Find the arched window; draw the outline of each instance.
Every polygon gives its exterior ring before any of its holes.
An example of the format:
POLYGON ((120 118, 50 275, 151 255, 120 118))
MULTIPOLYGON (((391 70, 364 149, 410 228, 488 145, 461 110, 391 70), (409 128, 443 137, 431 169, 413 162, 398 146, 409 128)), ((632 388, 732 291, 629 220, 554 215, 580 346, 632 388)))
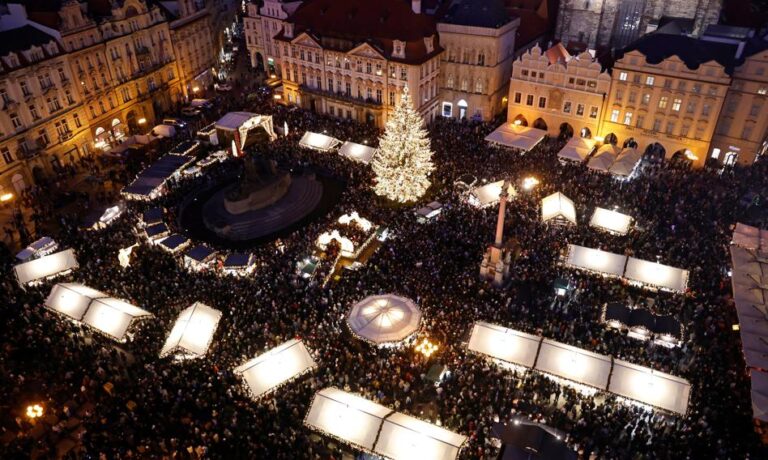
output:
POLYGON ((454 84, 454 79, 453 75, 448 75, 447 78, 446 86, 449 88, 453 88, 454 84))
POLYGON ((486 65, 485 64, 485 56, 484 51, 480 51, 477 58, 477 65, 482 66, 486 65))
POLYGON ((475 92, 478 93, 483 93, 484 87, 483 81, 481 79, 477 79, 475 83, 475 92))
POLYGON ((463 91, 467 91, 468 89, 468 82, 466 78, 463 78, 461 82, 461 88, 459 88, 463 91))

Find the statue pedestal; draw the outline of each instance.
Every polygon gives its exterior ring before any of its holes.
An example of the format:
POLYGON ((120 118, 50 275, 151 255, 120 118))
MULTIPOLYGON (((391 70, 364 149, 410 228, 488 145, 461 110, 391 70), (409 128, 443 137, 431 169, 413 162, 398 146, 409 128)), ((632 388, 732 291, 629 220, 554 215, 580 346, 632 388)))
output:
POLYGON ((495 245, 490 245, 485 254, 481 263, 480 270, 480 275, 481 279, 491 282, 496 287, 502 287, 509 275, 511 260, 511 252, 495 245))

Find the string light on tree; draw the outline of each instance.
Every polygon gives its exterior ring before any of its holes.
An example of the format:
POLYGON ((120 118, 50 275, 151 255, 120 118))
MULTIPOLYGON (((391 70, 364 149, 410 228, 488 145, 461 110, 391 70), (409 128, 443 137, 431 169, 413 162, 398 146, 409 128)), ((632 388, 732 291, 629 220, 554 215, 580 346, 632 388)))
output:
POLYGON ((421 116, 414 110, 407 86, 402 91, 401 99, 386 123, 385 131, 380 140, 378 152, 373 161, 372 167, 377 181, 374 187, 374 192, 391 200, 403 203, 417 201, 430 186, 429 175, 434 169, 430 141, 421 116))

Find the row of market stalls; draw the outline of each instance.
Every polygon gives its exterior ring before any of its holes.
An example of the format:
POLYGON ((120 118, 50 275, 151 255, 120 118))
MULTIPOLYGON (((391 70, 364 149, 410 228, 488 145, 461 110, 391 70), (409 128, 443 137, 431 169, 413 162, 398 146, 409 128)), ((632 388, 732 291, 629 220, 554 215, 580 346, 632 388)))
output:
POLYGON ((44 304, 46 308, 73 321, 88 327, 95 331, 118 341, 125 341, 137 321, 153 317, 149 312, 129 303, 79 283, 59 283, 53 287, 44 304))
POLYGON ((604 305, 601 320, 609 327, 621 330, 627 330, 629 337, 640 340, 652 340, 656 344, 670 348, 681 345, 683 328, 680 322, 672 315, 656 315, 646 308, 632 306, 619 302, 609 302, 604 305))
POLYGON ((71 249, 64 250, 52 253, 20 263, 14 266, 14 274, 17 281, 21 287, 38 285, 44 281, 68 274, 79 267, 74 251, 71 249))
MULTIPOLYGON (((572 200, 560 192, 556 192, 542 199, 541 213, 543 222, 553 221, 562 224, 576 224, 577 220, 575 207, 572 200)), ((614 210, 610 210, 602 207, 596 207, 590 220, 590 226, 615 235, 626 235, 632 227, 632 217, 614 210)))
POLYGON ((577 245, 569 244, 564 261, 565 266, 590 272, 605 276, 622 278, 632 284, 648 289, 656 289, 679 293, 683 293, 687 288, 690 271, 654 262, 577 245))
POLYGON ((485 137, 485 141, 492 145, 509 148, 516 149, 523 152, 529 151, 541 142, 548 134, 545 130, 520 125, 513 122, 506 122, 485 137))
POLYGON ((166 190, 165 186, 167 181, 172 178, 179 178, 181 170, 194 161, 194 158, 189 156, 168 153, 143 170, 130 184, 123 189, 122 194, 126 199, 135 200, 151 201, 161 196, 166 190))
POLYGON ((371 162, 377 150, 374 147, 349 141, 343 142, 325 134, 307 131, 302 137, 299 143, 301 147, 322 152, 331 152, 337 148, 340 155, 352 160, 367 164, 371 162))
POLYGON ((751 391, 753 418, 763 423, 768 423, 768 230, 737 223, 735 227, 730 249, 732 261, 732 279, 733 297, 739 323, 734 329, 738 329, 741 337, 743 355, 751 378, 751 391))
POLYGON ((317 391, 303 423, 312 429, 339 440, 358 449, 386 458, 398 459, 447 460, 455 459, 468 438, 438 426, 396 411, 354 394, 332 387, 317 391))
POLYGON ((642 157, 642 153, 635 148, 629 147, 622 149, 610 143, 605 143, 597 147, 597 140, 578 137, 572 137, 560 151, 557 157, 564 162, 574 162, 579 163, 586 162, 589 169, 597 171, 609 173, 620 178, 628 178, 633 175, 642 157))
POLYGON ((199 271, 220 269, 223 273, 233 275, 247 275, 255 271, 255 259, 252 254, 241 252, 232 252, 221 257, 218 251, 204 244, 193 244, 189 238, 180 234, 172 233, 164 221, 164 212, 162 208, 157 207, 148 209, 143 213, 139 225, 149 242, 175 255, 180 256, 184 267, 190 270, 199 271))
POLYGON ((542 337, 484 322, 475 322, 468 344, 469 350, 489 357, 509 365, 535 370, 564 383, 571 383, 586 391, 605 391, 634 402, 682 415, 687 414, 691 385, 687 380, 608 356, 595 353, 542 337))

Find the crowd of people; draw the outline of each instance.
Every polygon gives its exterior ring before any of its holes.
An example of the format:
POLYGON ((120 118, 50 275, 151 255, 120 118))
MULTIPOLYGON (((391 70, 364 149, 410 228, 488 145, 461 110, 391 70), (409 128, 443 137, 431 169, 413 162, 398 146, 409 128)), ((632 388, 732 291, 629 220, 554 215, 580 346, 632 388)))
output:
MULTIPOLYGON (((740 348, 728 276, 728 246, 733 222, 742 217, 739 197, 750 191, 768 195, 768 161, 727 171, 687 170, 647 161, 636 178, 622 182, 575 164, 562 165, 555 156, 565 141, 549 138, 525 154, 487 145, 483 139, 494 127, 488 123, 435 120, 429 127, 436 168, 425 202, 437 200, 446 205, 438 220, 417 224, 412 207, 394 206, 373 194, 371 168, 336 155, 298 148, 298 141, 305 131, 325 132, 339 139, 372 143, 381 133, 374 127, 275 105, 269 96, 251 101, 250 111, 273 114, 276 127, 288 123, 290 134, 273 142, 264 152, 282 165, 313 166, 345 183, 339 203, 327 214, 275 242, 251 248, 259 266, 250 277, 228 277, 214 271, 188 272, 175 256, 144 241, 135 227, 143 210, 159 204, 166 209, 165 222, 179 232, 176 206, 204 183, 228 176, 239 167, 235 159, 214 167, 199 178, 178 181, 156 204, 133 204, 112 226, 98 232, 81 232, 74 217, 64 216, 56 241, 75 250, 81 267, 66 277, 23 291, 8 275, 3 280, 5 318, 0 335, 0 457, 53 456, 67 438, 71 458, 215 458, 314 459, 341 458, 341 450, 355 451, 302 425, 315 391, 332 385, 469 436, 460 458, 491 459, 500 453, 490 426, 522 416, 563 431, 581 458, 764 458, 766 452, 753 428, 748 379, 740 348), (526 331, 683 377, 693 384, 688 414, 677 416, 626 403, 602 392, 583 392, 542 375, 504 367, 465 350, 473 322, 486 321, 526 331), (117 343, 64 319, 41 306, 53 283, 71 279, 134 303, 154 314, 127 343, 117 343), (296 262, 312 252, 318 235, 333 225, 340 215, 354 211, 392 234, 363 267, 323 286, 318 279, 303 280, 296 270, 296 262), (439 344, 439 351, 427 359, 409 347, 380 349, 354 337, 345 325, 345 313, 360 298, 390 292, 413 299, 424 312, 420 336, 439 344), (478 278, 480 260, 495 231, 497 207, 479 209, 467 204, 465 190, 456 180, 469 175, 486 182, 535 176, 541 183, 531 191, 520 191, 507 208, 505 236, 516 240, 521 248, 507 287, 496 290, 478 278), (628 254, 690 270, 689 291, 682 295, 649 291, 563 267, 559 262, 568 243, 628 254), (304 340, 319 368, 257 401, 250 400, 234 367, 295 336, 304 340), (644 301, 651 297, 655 313, 674 314, 686 327, 681 347, 670 349, 630 338, 624 333, 606 328, 600 319, 602 306, 608 301, 644 301), (178 313, 197 300, 224 312, 207 355, 182 364, 157 356, 178 313), (553 226, 540 222, 540 198, 558 190, 575 201, 579 223, 574 226, 553 226), (627 236, 612 236, 584 224, 596 206, 619 209, 636 220, 627 236), (568 302, 555 302, 552 282, 561 276, 573 280, 577 288, 568 302), (31 402, 43 404, 50 419, 32 426, 22 411, 31 402), (437 386, 425 376, 434 363, 444 364, 450 372, 437 386), (119 267, 117 250, 138 242, 127 268, 119 267)), ((5 256, 4 268, 10 271, 11 256, 5 256)))

